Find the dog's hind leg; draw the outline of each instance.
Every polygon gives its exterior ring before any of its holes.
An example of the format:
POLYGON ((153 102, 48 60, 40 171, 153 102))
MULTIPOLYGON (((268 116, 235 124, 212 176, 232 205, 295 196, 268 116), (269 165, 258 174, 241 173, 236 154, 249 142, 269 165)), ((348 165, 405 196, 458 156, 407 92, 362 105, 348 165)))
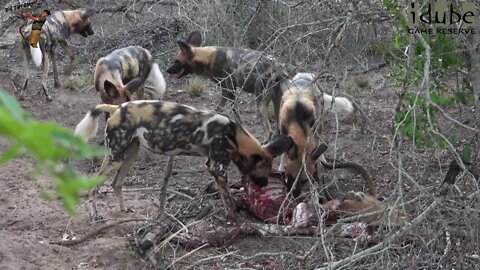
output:
POLYGON ((26 90, 29 80, 29 59, 31 58, 30 53, 30 48, 28 42, 22 39, 23 62, 23 66, 25 78, 25 82, 24 82, 23 86, 19 95, 19 99, 22 100, 24 99, 26 90))
POLYGON ((163 184, 160 192, 159 201, 159 213, 157 219, 159 221, 164 219, 165 209, 166 192, 168 184, 169 179, 171 175, 174 163, 174 160, 175 156, 169 156, 169 158, 167 164, 163 181, 163 184))
POLYGON ((123 182, 129 170, 133 163, 136 159, 138 155, 140 145, 138 139, 134 139, 130 144, 126 150, 125 159, 119 163, 121 163, 112 183, 113 190, 122 211, 127 212, 130 210, 125 206, 122 191, 123 182))
POLYGON ((49 67, 49 53, 46 53, 46 49, 47 50, 44 46, 42 49, 43 59, 43 63, 42 72, 43 70, 42 77, 42 88, 48 102, 53 100, 51 96, 48 93, 47 82, 47 78, 49 67))
POLYGON ((61 87, 61 84, 58 77, 58 72, 56 58, 54 47, 53 43, 50 47, 50 48, 49 52, 48 52, 51 59, 53 72, 54 80, 54 87, 57 89, 61 87))

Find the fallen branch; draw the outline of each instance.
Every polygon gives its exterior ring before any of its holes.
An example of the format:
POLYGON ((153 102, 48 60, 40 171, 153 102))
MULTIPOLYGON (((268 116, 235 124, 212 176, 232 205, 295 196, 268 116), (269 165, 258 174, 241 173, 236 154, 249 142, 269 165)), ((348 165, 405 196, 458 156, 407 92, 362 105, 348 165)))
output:
POLYGON ((103 224, 103 225, 96 228, 86 234, 82 237, 78 239, 70 240, 51 241, 48 243, 52 244, 66 246, 71 246, 79 244, 83 242, 105 230, 123 223, 132 222, 150 222, 148 221, 156 222, 152 220, 142 219, 134 218, 136 219, 133 219, 119 220, 109 224, 103 224))

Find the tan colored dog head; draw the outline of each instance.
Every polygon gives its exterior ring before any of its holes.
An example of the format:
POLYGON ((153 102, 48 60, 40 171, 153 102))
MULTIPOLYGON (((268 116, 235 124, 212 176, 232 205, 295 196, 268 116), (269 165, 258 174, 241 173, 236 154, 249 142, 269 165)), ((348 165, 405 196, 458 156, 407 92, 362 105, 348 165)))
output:
POLYGON ((87 8, 82 8, 82 9, 63 11, 64 16, 55 16, 60 18, 58 20, 65 20, 64 24, 67 24, 71 33, 76 33, 82 35, 83 37, 87 37, 94 34, 94 32, 91 26, 91 17, 97 12, 93 9, 87 8))

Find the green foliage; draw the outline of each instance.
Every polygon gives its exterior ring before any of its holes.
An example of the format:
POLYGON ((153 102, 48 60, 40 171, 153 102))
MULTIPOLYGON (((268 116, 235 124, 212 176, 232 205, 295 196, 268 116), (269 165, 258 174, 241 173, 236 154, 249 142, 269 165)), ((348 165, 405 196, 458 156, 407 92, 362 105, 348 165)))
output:
MULTIPOLYGON (((413 65, 406 85, 407 93, 403 96, 404 102, 395 119, 395 126, 406 136, 412 140, 416 147, 439 147, 444 148, 448 145, 444 139, 435 135, 432 131, 432 126, 437 127, 438 119, 434 106, 427 107, 426 97, 415 94, 415 90, 423 80, 423 74, 426 60, 425 49, 417 38, 414 50, 413 65), (428 121, 429 117, 432 125, 428 121)), ((468 87, 472 84, 467 76, 463 78, 465 91, 459 92, 454 91, 441 82, 439 78, 448 78, 450 68, 462 68, 466 65, 463 54, 459 53, 458 42, 455 36, 439 33, 434 36, 423 34, 425 40, 431 48, 431 77, 433 82, 429 94, 431 102, 441 107, 451 107, 455 105, 468 105, 474 103, 473 91, 468 87)), ((407 59, 404 55, 405 49, 409 44, 410 36, 407 23, 400 14, 397 1, 393 0, 383 0, 384 5, 389 13, 395 16, 398 20, 399 29, 392 42, 381 42, 377 43, 377 49, 390 64, 391 70, 387 76, 392 80, 394 85, 398 87, 403 86, 407 63, 407 59)), ((453 132, 448 139, 456 146, 460 145, 453 132)), ((434 24, 434 28, 440 27, 434 24)))
POLYGON ((103 149, 93 148, 74 135, 70 130, 61 127, 54 123, 33 120, 29 116, 20 106, 14 98, 5 92, 0 91, 0 134, 11 141, 11 146, 0 158, 0 165, 23 153, 27 152, 36 160, 39 171, 46 171, 52 175, 56 186, 56 191, 63 201, 64 207, 70 214, 75 215, 75 208, 80 199, 80 191, 90 189, 102 181, 102 179, 97 177, 93 178, 81 178, 71 164, 62 164, 63 159, 76 160, 89 158, 103 154, 103 149))

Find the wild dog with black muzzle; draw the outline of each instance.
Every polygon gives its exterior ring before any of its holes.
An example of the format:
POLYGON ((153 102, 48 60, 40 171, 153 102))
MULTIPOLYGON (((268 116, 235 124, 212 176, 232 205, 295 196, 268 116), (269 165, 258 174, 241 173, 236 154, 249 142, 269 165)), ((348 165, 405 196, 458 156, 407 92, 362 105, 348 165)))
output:
MULTIPOLYGON (((254 94, 256 98, 257 108, 259 116, 270 139, 274 132, 269 121, 268 112, 268 103, 273 102, 275 117, 276 122, 278 119, 278 114, 280 106, 281 92, 287 79, 287 75, 282 66, 274 58, 259 51, 237 48, 208 46, 210 47, 200 47, 203 38, 199 32, 192 32, 186 41, 177 41, 180 49, 176 55, 174 63, 166 70, 169 74, 173 74, 180 78, 190 74, 196 74, 210 79, 219 84, 222 88, 222 97, 219 106, 217 110, 225 106, 227 99, 232 101, 236 98, 234 93, 236 88, 240 88, 245 92, 254 94)), ((234 107, 234 112, 238 119, 238 113, 234 107)))
MULTIPOLYGON (((76 127, 75 133, 87 140, 97 134, 99 114, 107 112, 112 115, 107 121, 105 143, 108 150, 98 175, 107 175, 112 171, 116 172, 112 187, 122 210, 126 211, 122 193, 122 185, 126 174, 137 156, 140 145, 155 153, 165 155, 199 155, 208 157, 207 165, 208 169, 215 179, 229 218, 235 219, 234 205, 227 186, 226 168, 232 160, 243 175, 247 175, 261 186, 267 185, 267 179, 271 169, 273 158, 281 154, 290 148, 291 140, 285 136, 279 135, 273 139, 271 143, 263 146, 247 131, 239 124, 220 114, 195 108, 177 103, 157 101, 130 101, 119 106, 105 104, 99 105, 87 113, 85 117, 76 127)), ((93 195, 92 200, 92 217, 97 217, 97 212, 93 195)), ((163 194, 167 185, 164 184, 163 194)))
MULTIPOLYGON (((333 98, 332 96, 318 91, 314 83, 314 75, 310 73, 299 73, 290 81, 288 89, 283 92, 279 119, 280 130, 281 134, 289 137, 293 140, 292 148, 287 151, 282 157, 281 165, 279 169, 285 171, 287 178, 287 186, 289 191, 292 190, 292 194, 296 197, 300 195, 302 184, 308 181, 307 173, 313 179, 317 179, 317 167, 320 156, 325 161, 323 154, 327 146, 318 142, 318 134, 322 133, 318 126, 316 131, 312 131, 317 119, 325 112, 329 110, 333 110, 340 113, 342 112, 349 113, 353 112, 353 108, 352 104, 348 99, 340 97, 333 98), (305 160, 305 171, 304 168, 303 159, 304 153, 306 153, 305 160), (294 186, 295 181, 298 177, 297 184, 294 186)), ((351 164, 349 163, 337 163, 337 169, 342 164, 351 164)))
POLYGON ((161 99, 165 93, 166 83, 157 63, 154 60, 152 55, 148 50, 138 46, 131 46, 118 49, 104 57, 100 58, 97 62, 94 77, 95 88, 100 94, 102 103, 109 104, 118 105, 132 100, 132 95, 135 91, 139 100, 144 100, 144 85, 147 80, 153 83, 153 91, 147 92, 150 99, 161 99))
POLYGON ((58 78, 58 73, 57 68, 55 50, 58 43, 70 59, 70 63, 66 68, 65 73, 69 74, 72 70, 75 57, 73 52, 69 46, 67 40, 71 34, 79 34, 86 37, 94 34, 91 24, 90 18, 94 15, 95 10, 86 8, 88 9, 82 9, 62 11, 57 11, 47 17, 46 21, 42 28, 39 45, 35 48, 31 47, 28 41, 31 31, 32 20, 30 20, 19 29, 22 37, 22 49, 24 58, 23 65, 25 77, 26 79, 20 94, 20 98, 23 98, 24 92, 28 84, 29 78, 29 71, 28 66, 30 58, 38 68, 43 62, 42 71, 42 88, 47 100, 51 102, 52 98, 48 92, 46 81, 49 68, 49 57, 52 63, 55 88, 59 88, 61 84, 58 78))

